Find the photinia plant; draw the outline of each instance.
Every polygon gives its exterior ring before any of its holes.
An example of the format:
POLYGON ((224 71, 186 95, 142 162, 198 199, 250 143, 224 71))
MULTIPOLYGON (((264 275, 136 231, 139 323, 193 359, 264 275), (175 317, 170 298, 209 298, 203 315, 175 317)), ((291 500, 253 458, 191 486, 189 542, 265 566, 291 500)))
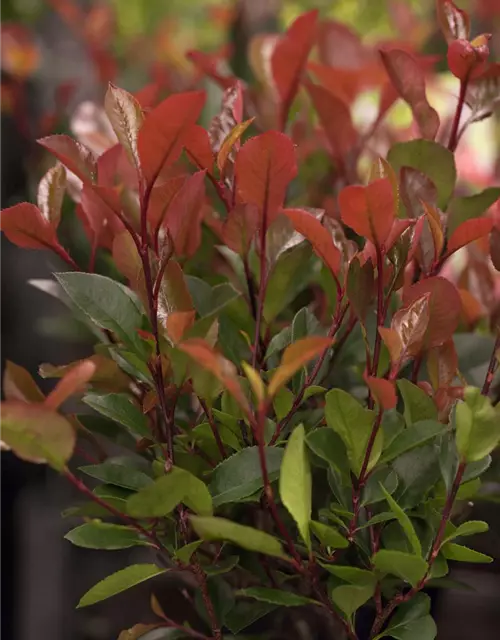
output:
POLYGON ((331 637, 433 640, 437 632, 425 587, 445 587, 450 562, 491 562, 491 558, 464 544, 463 538, 488 530, 486 522, 466 520, 461 504, 476 494, 500 439, 499 393, 495 380, 500 358, 500 247, 499 187, 468 195, 457 192, 456 149, 466 127, 485 116, 498 94, 498 65, 488 63, 488 37, 469 38, 469 17, 449 0, 437 0, 437 16, 448 45, 448 64, 460 85, 454 120, 447 126, 426 98, 426 77, 436 60, 418 54, 410 44, 386 43, 370 50, 344 25, 320 20, 315 10, 299 17, 283 36, 262 35, 250 46, 254 85, 221 73, 198 51, 189 56, 223 90, 222 107, 205 129, 198 122, 206 104, 203 90, 173 93, 154 107, 111 83, 103 104, 113 135, 100 155, 64 134, 46 137, 38 142, 58 160, 40 181, 37 204, 21 203, 1 212, 1 229, 10 241, 27 249, 50 249, 71 268, 54 274, 57 295, 96 336, 94 355, 64 366, 40 365, 40 376, 59 379, 46 398, 26 370, 8 362, 4 380, 2 445, 27 462, 46 463, 73 483, 85 499, 64 515, 81 520, 65 537, 80 548, 113 550, 143 545, 145 561, 106 577, 80 598, 79 607, 92 605, 152 578, 175 571, 200 618, 196 629, 166 615, 154 595, 150 604, 158 622, 125 629, 119 640, 177 637, 212 638, 246 637, 255 622, 283 607, 305 607, 331 637), (88 244, 89 264, 79 265, 57 238, 62 206, 69 184, 88 244), (353 102, 367 88, 379 91, 380 109, 369 129, 361 130, 352 121, 353 102), (414 118, 411 135, 394 140, 385 115, 398 98, 408 103, 414 118), (106 274, 94 270, 98 253, 114 264, 106 274), (67 398, 82 398, 75 413, 64 410, 67 398), (472 114, 462 123, 466 106, 472 114))

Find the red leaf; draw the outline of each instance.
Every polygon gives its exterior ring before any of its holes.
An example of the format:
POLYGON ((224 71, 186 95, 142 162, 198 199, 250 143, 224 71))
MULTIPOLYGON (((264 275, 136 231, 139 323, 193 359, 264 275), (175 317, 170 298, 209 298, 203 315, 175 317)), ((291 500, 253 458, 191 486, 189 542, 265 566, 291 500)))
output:
POLYGON ((442 32, 445 38, 448 43, 458 39, 468 39, 470 30, 470 20, 468 14, 464 11, 460 9, 450 0, 437 0, 436 4, 438 21, 442 32))
POLYGON ((228 391, 238 402, 245 412, 249 412, 249 407, 248 402, 242 390, 237 378, 237 371, 235 365, 213 349, 206 341, 198 338, 191 338, 180 344, 178 348, 186 353, 199 365, 213 374, 224 386, 228 391))
POLYGON ((458 364, 458 358, 453 339, 451 339, 440 345, 430 350, 427 355, 427 368, 432 385, 434 389, 445 388, 451 385, 456 375, 458 364))
POLYGON ((28 203, 21 203, 3 210, 0 214, 0 229, 12 243, 22 248, 35 249, 49 249, 58 245, 55 227, 47 220, 43 216, 40 210, 35 205, 28 203))
POLYGON ((174 196, 166 212, 162 227, 166 227, 174 243, 175 252, 177 256, 191 257, 199 247, 201 240, 201 222, 203 217, 205 200, 205 171, 200 171, 189 177, 174 196))
POLYGON ((476 38, 472 43, 465 40, 454 40, 448 45, 447 60, 450 71, 461 81, 470 80, 478 77, 486 70, 489 53, 488 41, 492 35, 484 34, 476 38))
POLYGON ((365 379, 372 395, 377 403, 383 410, 387 410, 395 408, 397 404, 397 395, 396 395, 394 382, 385 379, 372 376, 366 376, 365 379))
POLYGON ((358 135, 353 125, 351 118, 350 111, 346 103, 322 87, 313 84, 308 82, 306 86, 312 100, 315 109, 318 114, 320 121, 325 132, 333 154, 338 162, 344 164, 345 162, 343 157, 351 151, 357 145, 358 139, 358 135))
POLYGON ((395 216, 395 203, 393 187, 389 178, 383 178, 374 181, 365 187, 354 185, 346 187, 339 193, 339 204, 342 221, 359 235, 370 240, 376 245, 381 246, 387 239, 390 233, 395 216))
POLYGON ((175 162, 179 156, 192 127, 200 116, 205 100, 205 93, 201 91, 173 94, 163 101, 147 115, 138 136, 138 150, 141 163, 141 171, 148 185, 152 186, 163 168, 175 162))
POLYGON ((166 213, 173 199, 186 182, 188 176, 184 175, 180 175, 169 178, 160 185, 156 186, 152 189, 147 213, 149 225, 152 230, 154 237, 156 237, 164 219, 166 213))
POLYGON ((204 74, 216 82, 223 90, 230 88, 234 83, 236 79, 231 75, 227 76, 223 74, 219 68, 220 64, 220 58, 213 54, 207 54, 200 51, 192 50, 187 52, 186 57, 204 74))
POLYGON ((50 152, 65 166, 85 183, 88 182, 95 182, 97 173, 96 163, 96 159, 93 153, 85 146, 66 135, 53 135, 38 140, 38 143, 50 152))
POLYGON ((121 209, 118 191, 110 187, 98 187, 86 184, 83 187, 81 195, 81 207, 77 211, 81 217, 91 244, 111 249, 113 240, 116 234, 123 230, 124 226, 113 211, 121 209))
POLYGON ((254 236, 259 226, 259 219, 258 210, 255 205, 248 203, 236 205, 230 212, 226 221, 219 226, 218 231, 210 219, 206 221, 220 236, 228 247, 240 255, 244 255, 248 253, 254 236))
POLYGON ((282 205, 288 185, 297 173, 297 169, 294 146, 290 139, 285 135, 272 130, 252 138, 243 145, 237 157, 235 165, 236 182, 240 201, 255 204, 259 209, 259 214, 269 221, 282 205))
POLYGON ((448 243, 447 252, 447 256, 468 244, 480 238, 489 234, 493 226, 493 222, 491 218, 477 218, 473 219, 467 220, 455 229, 448 243))
POLYGON ((149 109, 155 106, 157 102, 158 96, 160 91, 160 87, 157 82, 153 82, 146 85, 141 89, 133 94, 135 98, 139 103, 143 109, 149 109))
POLYGON ((442 277, 437 276, 421 280, 403 292, 403 304, 407 307, 422 296, 429 295, 429 310, 430 318, 424 341, 425 348, 430 348, 441 345, 451 337, 458 326, 461 310, 461 299, 456 287, 448 280, 442 277))
MULTIPOLYGON (((242 85, 240 81, 224 91, 220 113, 213 118, 210 125, 208 133, 211 147, 214 154, 218 154, 224 142, 234 127, 242 122, 243 116, 243 94, 242 85)), ((238 150, 239 146, 235 148, 238 150)))
POLYGON ((324 20, 320 25, 318 31, 318 41, 319 55, 322 62, 330 66, 344 68, 353 70, 362 66, 370 61, 370 52, 362 43, 358 35, 345 25, 341 23, 331 20, 324 20))
POLYGON ((341 266, 341 256, 340 252, 333 242, 331 235, 318 219, 311 214, 303 210, 297 209, 285 209, 281 212, 286 215, 292 223, 296 231, 305 237, 311 244, 315 252, 325 263, 334 274, 338 274, 341 266))
POLYGON ((189 158, 198 169, 206 170, 210 174, 214 174, 214 158, 211 147, 208 133, 204 128, 198 125, 193 125, 187 130, 184 141, 185 150, 189 158))
POLYGON ((71 396, 83 390, 87 382, 91 379, 95 372, 97 367, 94 361, 89 360, 84 360, 73 367, 65 374, 45 400, 44 405, 49 408, 55 410, 66 400, 71 396))
POLYGON ((412 55, 402 50, 394 49, 380 52, 381 57, 391 81, 401 97, 409 104, 423 138, 434 140, 440 124, 439 116, 427 101, 424 75, 422 69, 412 55))
POLYGON ((296 95, 303 70, 313 44, 316 29, 318 10, 313 10, 299 16, 293 23, 275 47, 271 59, 271 66, 273 78, 281 101, 280 110, 280 117, 281 129, 285 128, 289 110, 296 95))
POLYGON ((490 239, 490 256, 493 264, 496 270, 500 272, 500 229, 494 227, 491 232, 490 239))

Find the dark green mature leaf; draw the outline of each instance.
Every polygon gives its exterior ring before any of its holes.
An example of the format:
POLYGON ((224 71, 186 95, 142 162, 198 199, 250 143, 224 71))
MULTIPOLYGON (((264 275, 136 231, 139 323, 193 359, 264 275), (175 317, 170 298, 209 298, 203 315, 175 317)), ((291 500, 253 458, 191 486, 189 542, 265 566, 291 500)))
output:
POLYGON ((400 551, 383 549, 379 551, 373 556, 372 561, 375 569, 383 573, 388 573, 399 577, 410 584, 415 587, 424 576, 427 570, 427 563, 422 557, 405 553, 400 551))
POLYGON ((127 567, 107 577, 98 583, 87 592, 81 599, 77 607, 80 608, 94 604, 124 591, 151 578, 159 575, 165 573, 168 569, 161 569, 153 564, 136 564, 127 567))
POLYGON ((385 499, 384 490, 392 495, 398 486, 398 477, 395 471, 388 467, 379 467, 370 476, 363 490, 361 503, 363 506, 377 503, 385 499))
POLYGON ((196 540, 196 541, 189 543, 178 549, 175 553, 174 557, 185 564, 189 563, 192 555, 202 543, 204 542, 200 540, 196 540))
POLYGON ((167 515, 182 501, 194 511, 202 515, 211 515, 213 511, 211 496, 206 485, 199 479, 188 471, 174 466, 166 475, 162 476, 131 497, 127 502, 127 512, 134 517, 159 517, 167 515))
POLYGON ((456 443, 458 452, 461 458, 469 463, 479 461, 493 451, 500 441, 500 412, 495 409, 488 397, 482 395, 480 389, 473 387, 466 387, 464 391, 464 401, 459 402, 456 407, 456 443))
POLYGON ((78 468, 79 470, 94 478, 106 483, 137 491, 147 486, 153 482, 152 478, 145 473, 128 464, 115 462, 109 458, 106 462, 96 465, 89 465, 78 468))
POLYGON ((445 538, 445 542, 448 542, 459 537, 463 537, 468 536, 475 535, 479 533, 483 533, 488 531, 489 527, 487 523, 483 521, 469 521, 463 523, 456 528, 452 533, 445 538))
POLYGON ((392 464, 400 479, 398 487, 393 497, 404 510, 418 505, 436 483, 440 477, 440 473, 437 449, 432 445, 426 445, 406 452, 394 460, 392 464))
POLYGON ((329 428, 323 427, 314 430, 307 434, 306 439, 306 443, 312 452, 324 460, 336 469, 342 474, 347 477, 349 476, 349 465, 345 446, 339 435, 329 428))
POLYGON ((237 635, 243 630, 272 611, 276 609, 276 605, 270 603, 260 602, 249 602, 244 600, 240 600, 235 605, 231 611, 226 615, 225 624, 233 634, 237 635))
POLYGON ((454 231, 465 221, 482 216, 500 197, 500 187, 489 187, 478 193, 471 196, 453 198, 449 206, 449 213, 447 217, 447 237, 450 238, 454 231))
POLYGON ((344 566, 332 564, 321 563, 321 566, 328 571, 328 572, 344 581, 354 585, 369 586, 375 587, 377 580, 375 573, 367 570, 349 566, 344 566))
POLYGON ((342 585, 333 589, 331 593, 331 599, 342 612, 349 618, 364 604, 373 596, 375 589, 375 585, 358 585, 353 584, 349 585, 342 585))
POLYGON ((419 139, 393 145, 388 154, 387 159, 397 173, 403 167, 410 167, 423 173, 430 178, 436 187, 438 195, 438 205, 440 209, 445 210, 448 202, 453 193, 456 180, 456 167, 453 153, 440 144, 429 140, 419 139))
POLYGON ((396 458, 406 452, 423 445, 430 440, 443 433, 446 429, 445 425, 435 420, 423 420, 410 425, 400 435, 395 438, 391 444, 383 453, 380 460, 381 463, 388 462, 396 458))
POLYGON ((146 417, 138 407, 132 403, 127 394, 114 393, 105 395, 93 394, 87 394, 83 399, 86 404, 103 415, 125 426, 130 433, 145 438, 152 439, 152 434, 146 417))
POLYGON ((191 516, 190 518, 193 528, 200 537, 205 540, 225 540, 248 550, 282 558, 286 558, 279 540, 264 532, 256 529, 235 523, 223 518, 213 517, 209 517, 191 516))
POLYGON ((1 408, 2 412, 2 440, 19 458, 31 462, 45 462, 58 471, 62 470, 72 455, 75 444, 76 437, 73 427, 66 418, 41 404, 30 404, 19 401, 2 402, 1 408))
POLYGON ((292 327, 288 325, 272 338, 269 344, 266 354, 266 360, 270 358, 272 355, 277 354, 284 350, 288 346, 292 343, 292 327))
POLYGON ((110 278, 96 274, 92 274, 77 272, 55 273, 57 279, 72 302, 99 327, 111 331, 126 345, 133 351, 146 360, 148 356, 148 347, 138 335, 137 330, 143 328, 144 312, 141 304, 137 297, 130 289, 110 278))
POLYGON ((404 416, 408 426, 416 422, 424 420, 437 420, 438 415, 436 406, 431 398, 421 389, 416 385, 405 379, 397 380, 397 385, 404 402, 404 416))
POLYGON ((312 520, 310 523, 310 527, 314 534, 323 545, 333 548, 345 548, 349 546, 349 544, 345 536, 341 534, 338 530, 331 526, 325 524, 321 522, 312 520))
POLYGON ((430 614, 430 598, 425 594, 418 592, 410 601, 399 606, 390 621, 389 625, 385 631, 374 638, 374 640, 379 640, 384 637, 391 637, 400 640, 434 640, 437 634, 437 628, 430 614))
POLYGON ((83 548, 112 550, 128 548, 133 546, 150 544, 144 539, 133 529, 126 526, 96 521, 92 521, 79 526, 67 533, 64 537, 75 545, 83 548))
POLYGON ((399 522, 415 554, 422 557, 422 549, 420 541, 413 525, 409 517, 386 490, 381 484, 381 489, 389 506, 399 522))
MULTIPOLYGON (((262 473, 259 458, 258 447, 248 447, 226 459, 214 469, 209 487, 213 498, 213 503, 215 507, 232 502, 236 502, 253 494, 263 487, 262 473)), ((268 471, 271 482, 278 478, 284 450, 274 447, 265 447, 265 453, 268 471)))
POLYGON ((251 587, 238 591, 237 595, 251 598, 271 604, 288 607, 308 605, 312 604, 321 605, 321 603, 315 600, 289 592, 276 589, 261 587, 251 587))
POLYGON ((464 546, 450 542, 444 544, 441 550, 446 559, 464 562, 485 563, 491 563, 494 559, 489 556, 464 546))
POLYGON ((288 441, 284 454, 279 481, 279 488, 281 500, 295 521, 306 546, 310 549, 311 545, 309 528, 312 506, 312 479, 309 461, 305 444, 305 431, 303 425, 299 425, 293 431, 288 441))
MULTIPOLYGON (((359 477, 367 447, 375 419, 375 413, 365 408, 350 394, 340 389, 333 389, 326 394, 326 407, 325 414, 328 425, 341 437, 345 445, 352 471, 359 477)), ((380 429, 375 440, 367 469, 369 471, 375 466, 381 454, 383 443, 383 434, 380 429)))

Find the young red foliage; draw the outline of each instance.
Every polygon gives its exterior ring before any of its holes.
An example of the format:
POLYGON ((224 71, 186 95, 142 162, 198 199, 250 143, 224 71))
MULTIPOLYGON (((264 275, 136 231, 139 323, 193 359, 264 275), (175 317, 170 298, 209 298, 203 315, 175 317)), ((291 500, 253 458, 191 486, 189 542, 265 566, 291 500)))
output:
POLYGON ((397 404, 397 397, 394 382, 385 379, 372 376, 365 376, 365 380, 373 397, 382 410, 394 409, 397 404))
POLYGON ((493 222, 491 218, 477 218, 475 219, 467 220, 456 228, 448 242, 447 251, 447 256, 448 256, 463 247, 489 234, 493 226, 493 222))
POLYGON ((389 178, 382 178, 374 181, 365 187, 357 185, 352 185, 344 188, 339 195, 339 205, 342 221, 359 235, 368 239, 380 248, 385 243, 391 231, 396 212, 393 187, 389 178))
POLYGON ((20 203, 2 211, 0 217, 0 229, 10 241, 20 247, 31 249, 49 249, 59 245, 56 233, 56 227, 48 220, 44 217, 38 207, 29 203, 20 203))
POLYGON ((437 18, 442 32, 448 44, 454 40, 463 39, 468 40, 470 31, 470 19, 468 15, 465 11, 460 9, 450 0, 436 0, 437 18))
POLYGON ((38 140, 38 143, 45 148, 51 153, 68 169, 84 182, 95 182, 97 174, 96 159, 92 151, 80 143, 65 135, 52 135, 38 140))

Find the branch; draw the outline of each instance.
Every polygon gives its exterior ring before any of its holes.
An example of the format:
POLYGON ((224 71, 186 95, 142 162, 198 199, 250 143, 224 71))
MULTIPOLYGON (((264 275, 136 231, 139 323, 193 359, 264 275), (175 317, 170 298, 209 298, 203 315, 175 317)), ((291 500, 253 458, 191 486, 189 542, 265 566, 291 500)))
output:
POLYGON ((226 458, 226 452, 211 410, 207 405, 205 401, 200 397, 197 398, 207 418, 209 425, 211 429, 218 448, 223 460, 226 458))
POLYGON ((455 151, 458 143, 458 131, 462 113, 464 104, 465 104, 466 93, 469 81, 469 76, 467 75, 460 83, 460 91, 457 105, 451 131, 448 145, 448 149, 453 152, 455 151))
POLYGON ((488 369, 482 389, 482 395, 486 396, 489 394, 490 388, 494 378, 496 371, 498 367, 497 352, 500 348, 500 328, 499 328, 490 361, 488 369))

